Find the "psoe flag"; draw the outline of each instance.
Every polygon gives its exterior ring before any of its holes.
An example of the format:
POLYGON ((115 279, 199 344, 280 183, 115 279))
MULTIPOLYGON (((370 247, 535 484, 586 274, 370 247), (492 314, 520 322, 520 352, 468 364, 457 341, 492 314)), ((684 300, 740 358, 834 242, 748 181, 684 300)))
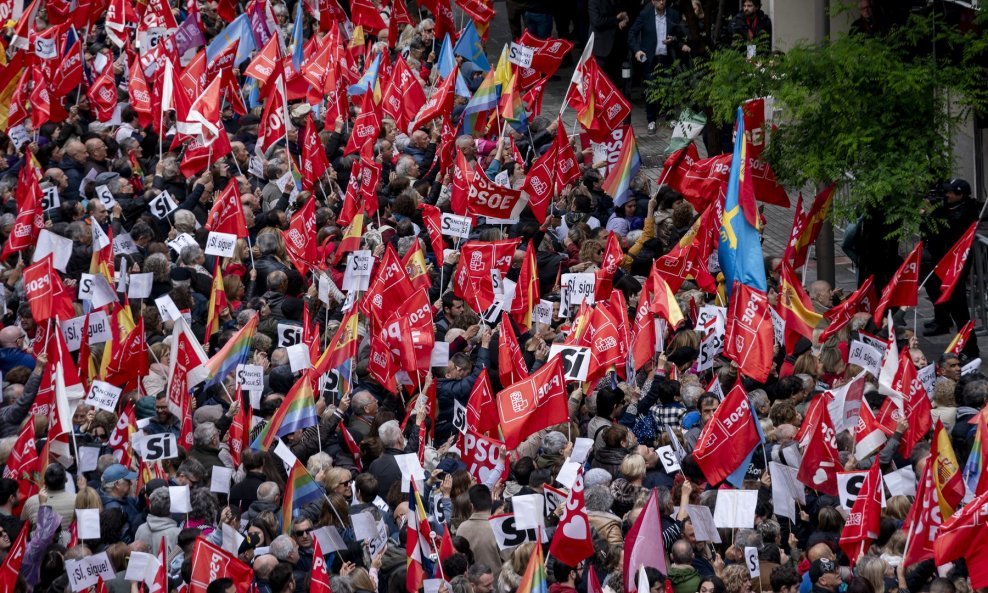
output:
POLYGON ((722 215, 718 250, 720 265, 725 277, 725 283, 730 291, 735 281, 765 292, 767 288, 759 231, 748 219, 743 210, 740 198, 741 190, 747 180, 743 116, 740 107, 737 111, 737 128, 726 197, 722 215))

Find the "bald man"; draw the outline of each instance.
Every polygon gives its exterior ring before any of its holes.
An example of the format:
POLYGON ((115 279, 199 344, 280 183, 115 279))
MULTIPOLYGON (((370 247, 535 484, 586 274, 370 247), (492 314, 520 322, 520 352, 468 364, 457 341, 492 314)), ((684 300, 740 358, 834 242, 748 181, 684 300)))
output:
POLYGON ((4 375, 17 366, 24 366, 32 370, 35 368, 35 358, 23 350, 28 337, 20 327, 13 326, 9 326, 0 330, 0 370, 4 375))
POLYGON ((85 175, 85 164, 88 156, 85 145, 77 140, 69 140, 63 147, 63 156, 57 166, 64 174, 67 180, 67 185, 64 191, 60 192, 61 201, 80 199, 80 186, 85 175))

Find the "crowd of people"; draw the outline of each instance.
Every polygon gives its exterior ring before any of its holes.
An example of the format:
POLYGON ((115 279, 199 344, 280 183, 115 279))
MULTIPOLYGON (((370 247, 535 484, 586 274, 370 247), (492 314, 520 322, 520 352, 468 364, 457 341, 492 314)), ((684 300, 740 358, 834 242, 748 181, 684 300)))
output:
MULTIPOLYGON (((821 279, 794 289, 785 253, 764 253, 765 293, 773 309, 802 298, 808 336, 774 331, 770 370, 760 378, 723 338, 735 320, 715 246, 721 223, 669 185, 653 185, 640 174, 614 195, 591 146, 574 148, 578 133, 541 114, 527 93, 512 121, 463 127, 493 65, 458 50, 451 76, 442 72, 450 47, 436 31, 453 24, 440 0, 414 11, 357 0, 334 16, 336 2, 109 2, 76 22, 68 3, 36 0, 4 28, 2 171, 2 290, 0 445, 0 590, 20 593, 171 593, 536 593, 751 593, 966 593, 988 585, 978 541, 951 554, 936 547, 938 527, 983 501, 988 377, 978 371, 964 275, 924 330, 930 335, 957 333, 947 352, 925 350, 905 311, 885 316, 821 279), (271 109, 273 77, 257 100, 257 61, 267 44, 238 59, 228 31, 242 13, 285 42, 284 65, 336 42, 336 76, 324 89, 352 96, 334 111, 306 67, 303 92, 285 91, 285 110, 271 109), (461 198, 476 204, 478 179, 508 190, 524 189, 539 163, 560 164, 569 149, 578 169, 554 187, 541 213, 528 206, 507 222, 472 215, 464 235, 441 233, 461 198), (428 117, 379 115, 370 142, 358 140, 377 81, 362 76, 369 66, 408 74, 426 112, 455 77, 457 98, 428 117), (158 6, 202 37, 176 62, 145 46, 158 6), (216 84, 218 103, 195 97, 184 116, 168 89, 197 84, 180 73, 202 55, 201 93, 216 84), (740 462, 715 475, 708 454, 721 436, 739 449, 748 417, 756 436, 740 462), (703 264, 675 281, 655 265, 663 257, 703 264), (80 51, 83 82, 62 90, 62 67, 74 54, 80 51), (138 106, 136 69, 145 71, 155 122, 138 106), (863 343, 884 358, 867 368, 852 350, 863 343), (386 25, 357 38, 348 16, 386 25), (105 76, 112 90, 108 114, 94 89, 105 76), (566 359, 564 386, 561 345, 591 360, 566 359), (592 284, 579 298, 572 277, 592 284), (223 55, 240 63, 212 68, 223 55), (853 537, 863 519, 875 528, 853 537), (157 59, 165 75, 147 74, 157 59)), ((629 56, 651 72, 692 50, 681 13, 658 0, 623 8, 612 0, 591 0, 567 18, 550 1, 507 1, 507 18, 515 38, 569 38, 573 65, 585 45, 613 81, 629 56)), ((981 217, 969 183, 955 178, 931 206, 922 268, 930 271, 981 217)), ((906 272, 897 244, 880 252, 870 248, 880 221, 872 213, 857 222, 844 247, 862 270, 860 285, 882 294, 906 272)), ((727 26, 733 42, 751 57, 771 49, 771 22, 757 0, 746 0, 727 26)), ((924 287, 935 301, 950 283, 938 275, 924 287)), ((638 105, 652 132, 661 116, 654 105, 638 105)), ((558 85, 561 59, 534 84, 558 85)), ((467 1, 469 21, 492 5, 467 1)), ((153 44, 179 43, 171 28, 153 44)), ((508 116, 511 100, 486 111, 508 116)))

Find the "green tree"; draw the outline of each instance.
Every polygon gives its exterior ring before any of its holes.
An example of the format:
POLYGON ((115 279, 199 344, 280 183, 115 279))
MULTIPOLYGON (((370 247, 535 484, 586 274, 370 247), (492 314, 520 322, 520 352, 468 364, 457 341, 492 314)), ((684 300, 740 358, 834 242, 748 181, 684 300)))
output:
MULTIPOLYGON (((928 15, 913 15, 908 23, 882 38, 846 34, 823 44, 800 44, 786 53, 751 61, 735 49, 719 49, 685 69, 676 64, 668 77, 657 77, 647 92, 667 108, 689 107, 705 111, 713 129, 733 123, 737 106, 751 98, 772 95, 782 111, 765 155, 781 183, 792 189, 838 181, 848 188, 834 206, 835 217, 850 220, 870 207, 878 207, 903 235, 919 229, 921 202, 929 189, 950 176, 954 162, 950 142, 959 124, 974 110, 984 111, 988 103, 986 90, 988 45, 983 29, 964 32, 935 21, 928 15)), ((988 12, 981 8, 976 22, 983 27, 988 21, 988 12)))

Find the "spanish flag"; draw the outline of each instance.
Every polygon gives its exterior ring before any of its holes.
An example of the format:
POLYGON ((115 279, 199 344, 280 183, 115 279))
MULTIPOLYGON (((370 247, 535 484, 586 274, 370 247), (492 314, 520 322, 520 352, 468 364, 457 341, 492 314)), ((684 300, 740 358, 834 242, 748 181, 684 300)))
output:
POLYGON ((957 461, 950 438, 941 421, 937 419, 932 442, 930 459, 927 463, 933 463, 932 475, 942 519, 945 521, 951 517, 965 495, 965 488, 960 467, 957 461))
POLYGON ((424 288, 427 292, 431 284, 423 251, 419 240, 416 240, 413 244, 402 260, 402 264, 404 265, 413 286, 424 288))
POLYGON ((220 258, 217 258, 215 263, 213 281, 210 292, 210 297, 205 335, 205 339, 208 343, 210 337, 215 333, 219 331, 220 325, 220 313, 228 306, 223 279, 220 267, 220 258))
POLYGON ((785 322, 786 331, 785 336, 785 345, 787 353, 791 352, 800 335, 812 341, 813 331, 822 319, 822 315, 818 314, 814 311, 809 297, 803 288, 799 279, 795 274, 788 260, 783 260, 781 270, 778 305, 776 310, 785 322))
POLYGON ((540 301, 540 297, 538 271, 536 259, 536 252, 533 242, 529 240, 521 268, 514 298, 511 307, 511 316, 519 325, 532 328, 534 308, 540 301))
POLYGON ((650 312, 658 315, 667 321, 670 329, 675 329, 683 322, 684 317, 680 307, 670 286, 653 266, 647 282, 651 295, 650 312))
POLYGON ((353 308, 343 319, 330 344, 310 371, 313 377, 318 377, 339 366, 346 360, 355 356, 359 342, 357 308, 353 308))
POLYGON ((359 249, 363 232, 364 220, 364 215, 362 212, 354 215, 350 225, 346 229, 344 235, 337 248, 334 256, 333 265, 337 265, 345 253, 359 249))

